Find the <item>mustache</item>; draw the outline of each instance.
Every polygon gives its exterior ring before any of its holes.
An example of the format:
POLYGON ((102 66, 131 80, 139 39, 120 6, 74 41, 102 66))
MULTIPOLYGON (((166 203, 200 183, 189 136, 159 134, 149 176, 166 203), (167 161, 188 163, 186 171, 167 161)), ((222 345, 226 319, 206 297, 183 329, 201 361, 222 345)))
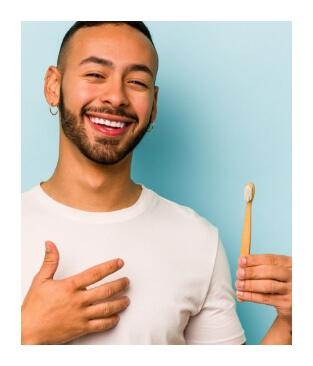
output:
POLYGON ((134 113, 129 112, 127 111, 122 107, 115 108, 115 109, 107 107, 83 107, 81 110, 81 117, 85 114, 89 112, 91 112, 107 114, 115 115, 132 119, 137 122, 138 122, 138 116, 134 113))

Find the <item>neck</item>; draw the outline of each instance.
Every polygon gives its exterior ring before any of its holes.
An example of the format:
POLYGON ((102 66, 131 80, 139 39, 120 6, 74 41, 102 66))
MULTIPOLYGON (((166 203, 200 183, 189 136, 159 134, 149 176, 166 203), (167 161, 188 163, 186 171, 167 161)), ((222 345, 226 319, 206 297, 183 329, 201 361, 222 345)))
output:
POLYGON ((66 153, 60 149, 60 156, 55 171, 49 180, 41 184, 42 189, 51 197, 57 201, 71 207, 76 208, 81 210, 97 212, 102 211, 112 211, 124 208, 129 207, 135 203, 139 197, 142 189, 140 185, 134 183, 130 178, 131 162, 131 153, 121 161, 116 164, 106 166, 95 163, 86 158, 78 151, 67 151, 66 153))

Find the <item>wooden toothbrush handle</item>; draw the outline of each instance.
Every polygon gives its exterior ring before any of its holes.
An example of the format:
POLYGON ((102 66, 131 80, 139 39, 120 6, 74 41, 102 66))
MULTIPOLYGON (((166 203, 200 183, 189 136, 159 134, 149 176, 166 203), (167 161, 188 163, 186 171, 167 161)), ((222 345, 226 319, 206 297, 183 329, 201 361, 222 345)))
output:
POLYGON ((252 206, 252 202, 250 201, 251 202, 247 202, 246 207, 244 221, 243 225, 242 238, 241 255, 249 255, 250 253, 251 239, 251 216, 252 206))

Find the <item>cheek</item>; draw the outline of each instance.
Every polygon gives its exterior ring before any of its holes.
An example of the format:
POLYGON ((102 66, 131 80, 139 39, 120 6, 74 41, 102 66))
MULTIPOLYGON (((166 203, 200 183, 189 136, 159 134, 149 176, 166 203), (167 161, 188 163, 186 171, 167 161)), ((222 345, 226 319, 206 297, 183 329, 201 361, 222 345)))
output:
POLYGON ((85 85, 81 85, 69 82, 66 87, 63 87, 63 95, 65 104, 69 109, 74 110, 79 109, 83 106, 91 102, 96 96, 96 91, 94 87, 93 86, 85 85))
POLYGON ((131 98, 130 97, 130 102, 133 107, 136 111, 136 112, 140 119, 144 120, 148 120, 150 117, 152 109, 153 104, 153 100, 152 96, 148 95, 136 95, 131 98))

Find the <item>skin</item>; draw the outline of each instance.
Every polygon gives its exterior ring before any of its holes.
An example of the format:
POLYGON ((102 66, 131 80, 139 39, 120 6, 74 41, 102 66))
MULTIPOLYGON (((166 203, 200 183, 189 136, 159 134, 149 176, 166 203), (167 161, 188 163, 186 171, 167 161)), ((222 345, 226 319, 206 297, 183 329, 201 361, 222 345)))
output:
MULTIPOLYGON (((61 117, 67 121, 61 120, 59 154, 57 166, 51 178, 41 184, 42 189, 51 197, 57 201, 74 208, 86 211, 98 212, 119 210, 133 205, 141 195, 141 186, 134 183, 130 178, 132 151, 123 156, 122 152, 137 138, 144 134, 147 128, 156 118, 158 89, 155 85, 158 64, 156 52, 148 39, 140 32, 126 25, 104 25, 95 27, 80 29, 71 39, 60 67, 50 66, 46 74, 44 91, 48 105, 59 106, 61 117), (86 115, 82 112, 87 110, 116 115, 121 111, 130 118, 133 122, 123 136, 103 139, 91 126, 86 115), (111 61, 110 66, 92 62, 81 62, 92 57, 111 61), (151 71, 152 75, 146 72, 130 69, 133 64, 145 65, 151 71), (72 136, 76 134, 76 141, 72 136)), ((117 325, 118 321, 118 313, 125 310, 130 302, 128 296, 123 296, 123 291, 129 286, 129 279, 123 278, 104 284, 93 289, 88 289, 89 285, 96 283, 108 275, 118 270, 117 259, 97 265, 83 272, 56 282, 53 277, 59 265, 60 257, 57 247, 54 243, 47 241, 48 248, 41 269, 35 276, 22 305, 22 344, 62 344, 86 334, 105 331, 117 325)), ((246 274, 239 280, 244 280, 243 295, 238 294, 238 299, 260 303, 266 303, 276 307, 278 316, 262 343, 279 344, 290 343, 289 330, 291 322, 291 264, 282 264, 281 256, 265 255, 263 256, 248 256, 246 264, 240 263, 239 269, 245 268, 246 274), (284 291, 282 295, 274 294, 265 296, 274 283, 278 291, 284 291), (284 279, 280 279, 283 271, 284 279)))
POLYGON ((237 291, 237 299, 241 302, 246 301, 274 306, 277 314, 275 321, 261 342, 263 344, 292 344, 292 338, 291 334, 292 324, 292 260, 290 256, 267 254, 264 255, 252 255, 240 257, 238 263, 237 280, 235 284, 237 291))
POLYGON ((45 255, 44 261, 41 268, 34 278, 22 306, 22 327, 21 344, 63 344, 71 340, 87 334, 106 331, 116 326, 119 320, 118 313, 126 309, 130 302, 127 296, 116 298, 113 296, 128 288, 129 278, 122 278, 88 290, 87 287, 99 281, 108 275, 117 271, 123 266, 123 261, 119 263, 119 259, 112 260, 93 267, 83 272, 62 280, 52 280, 59 263, 59 253, 53 242, 47 242, 48 246, 45 255))
MULTIPOLYGON (((46 75, 45 90, 46 99, 50 105, 58 105, 60 101, 60 93, 62 85, 64 104, 78 119, 81 109, 85 106, 96 108, 108 108, 115 109, 123 107, 129 114, 137 116, 138 122, 133 124, 122 138, 111 139, 118 143, 117 149, 121 149, 135 136, 148 126, 149 122, 155 120, 157 111, 157 100, 158 88, 153 84, 157 71, 157 60, 155 51, 149 40, 140 32, 126 25, 103 25, 79 30, 72 38, 62 72, 54 67, 50 67, 46 75), (109 60, 113 63, 114 69, 94 63, 87 63, 80 65, 81 61, 92 56, 109 60), (144 72, 127 72, 131 64, 144 64, 154 73, 152 77, 144 72), (145 89, 131 81, 139 80, 147 85, 145 89), (86 75, 95 73, 102 75, 103 79, 86 75)), ((60 146, 58 163, 53 176, 41 186, 51 197, 72 207, 88 211, 111 211, 130 206, 137 200, 141 192, 141 187, 137 185, 130 179, 131 153, 114 165, 105 165, 96 163, 85 157, 79 150, 65 135, 60 128, 60 146)), ((84 123, 85 131, 90 144, 99 148, 97 141, 101 135, 90 127, 85 118, 84 123)), ((108 146, 102 146, 103 155, 108 146)))

